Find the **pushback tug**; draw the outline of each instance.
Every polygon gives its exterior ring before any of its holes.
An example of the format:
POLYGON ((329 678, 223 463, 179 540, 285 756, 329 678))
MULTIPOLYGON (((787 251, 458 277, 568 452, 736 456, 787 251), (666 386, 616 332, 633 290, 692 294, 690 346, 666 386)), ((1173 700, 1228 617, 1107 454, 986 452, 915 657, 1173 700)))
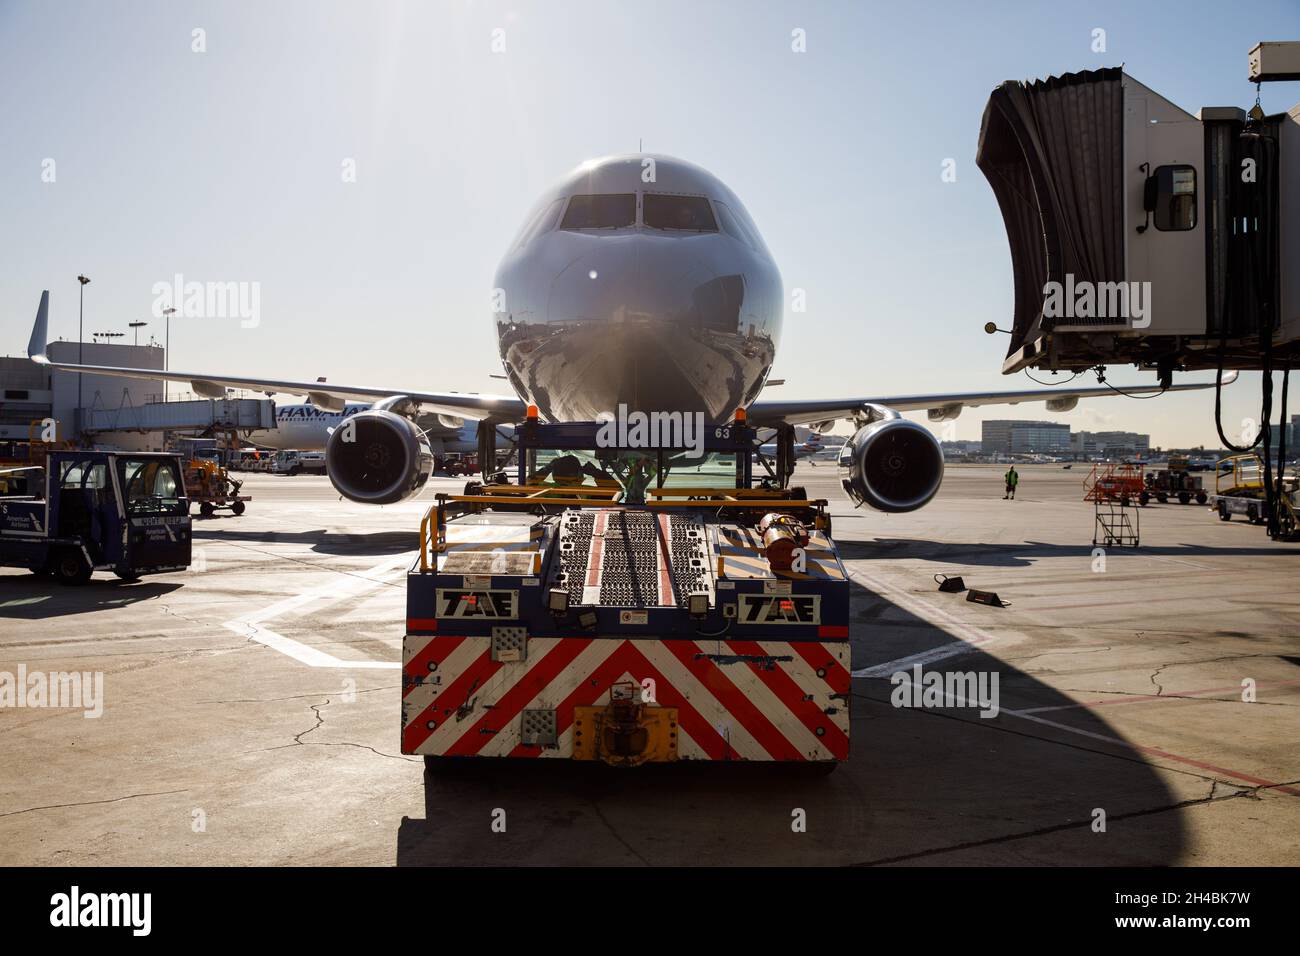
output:
POLYGON ((626 766, 669 761, 785 761, 828 772, 848 757, 850 677, 848 580, 832 539, 825 503, 787 485, 795 456, 779 453, 776 472, 755 483, 751 456, 760 447, 741 410, 733 422, 706 430, 702 450, 599 447, 600 422, 543 423, 532 407, 517 431, 517 482, 470 483, 463 495, 440 494, 422 522, 419 557, 409 571, 403 660, 402 753, 424 755, 430 767, 452 758, 565 758, 626 766))

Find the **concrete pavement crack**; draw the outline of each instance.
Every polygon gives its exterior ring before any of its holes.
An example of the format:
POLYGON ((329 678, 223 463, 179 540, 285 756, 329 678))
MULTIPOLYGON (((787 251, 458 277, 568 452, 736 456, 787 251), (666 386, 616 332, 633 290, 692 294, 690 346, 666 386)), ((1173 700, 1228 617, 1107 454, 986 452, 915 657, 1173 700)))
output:
MULTIPOLYGON (((194 702, 198 703, 229 704, 279 702, 322 697, 321 693, 314 693, 272 698, 226 699, 205 699, 194 702)), ((394 688, 389 686, 354 691, 357 695, 378 692, 392 692, 394 688)))
POLYGON ((0 813, 0 818, 15 815, 44 810, 78 807, 114 803, 126 800, 149 796, 178 794, 188 792, 188 788, 183 789, 132 794, 107 799, 31 807, 20 810, 11 811, 0 813))
MULTIPOLYGON (((948 853, 1011 842, 1024 839, 1092 826, 1092 819, 1053 825, 1018 833, 1008 834, 941 847, 851 864, 858 867, 876 866, 913 860, 948 853)), ((1108 823, 1132 819, 1184 809, 1213 802, 1220 802, 1248 795, 1248 792, 1234 792, 1221 797, 1215 797, 1213 785, 1210 794, 1201 798, 1190 799, 1162 806, 1120 814, 1113 814, 1106 817, 1108 823)))
MULTIPOLYGON (((1118 697, 1151 698, 1153 694, 1090 688, 1072 688, 1057 688, 1062 692, 1081 695, 1102 695, 1118 697)), ((1219 697, 1171 693, 1157 695, 1164 700, 1185 700, 1236 704, 1245 702, 1238 697, 1219 697)), ((1250 707, 1260 704, 1269 706, 1292 707, 1300 705, 1279 701, 1266 701, 1258 700, 1249 703, 1250 707)), ((1086 709, 1085 704, 1076 701, 1076 706, 1080 709, 1086 709)))
MULTIPOLYGON (((375 581, 364 576, 359 569, 333 567, 319 561, 313 561, 295 557, 291 555, 267 550, 224 540, 222 544, 265 555, 281 560, 285 560, 317 570, 330 572, 356 578, 389 587, 406 589, 405 580, 394 582, 375 581)), ((411 554, 416 553, 414 547, 411 554)), ((395 564, 394 569, 400 566, 395 564)))
POLYGON ((353 747, 366 750, 384 758, 401 760, 407 762, 422 762, 422 757, 397 754, 392 754, 381 752, 370 746, 353 742, 340 741, 338 742, 307 742, 300 745, 305 746, 330 747, 353 747))
POLYGON ((309 706, 316 718, 316 723, 311 727, 299 733, 294 735, 294 743, 300 745, 303 743, 302 738, 320 728, 324 722, 324 718, 319 709, 330 704, 330 699, 326 698, 322 704, 314 704, 309 706))
POLYGON ((652 864, 621 835, 608 819, 595 801, 591 801, 591 805, 597 817, 614 838, 618 842, 644 865, 648 867, 652 864))
POLYGON ((1228 661, 1250 659, 1263 657, 1276 658, 1278 654, 1266 653, 1256 653, 1252 654, 1234 654, 1205 659, 1185 660, 1172 661, 1164 663, 1155 669, 1150 678, 1151 683, 1157 687, 1157 696, 1162 696, 1162 685, 1156 682, 1156 677, 1165 669, 1172 666, 1188 666, 1209 663, 1218 663, 1228 661))
POLYGON ((172 605, 164 603, 158 606, 163 614, 181 619, 195 625, 206 627, 214 627, 213 622, 200 619, 180 612, 174 609, 172 605))
MULTIPOLYGON (((1133 749, 1134 745, 1121 738, 1116 738, 1111 747, 1122 749, 1127 752, 1119 753, 1017 729, 1003 725, 996 721, 965 717, 932 709, 918 708, 903 708, 909 712, 924 716, 954 720, 970 726, 1026 738, 1054 746, 1063 747, 1081 752, 1137 764, 1148 767, 1156 766, 1141 756, 1133 749)), ((1217 779, 1207 774, 1188 769, 1160 764, 1159 768, 1164 772, 1183 775, 1206 781, 1217 779)), ((889 708, 889 712, 897 712, 891 703, 854 691, 853 696, 889 708)), ((1265 789, 1291 785, 1283 784, 1260 785, 1257 789, 1265 789)), ((1224 785, 1235 786, 1229 782, 1223 780, 1224 785)), ((855 715, 854 720, 859 719, 859 715, 855 715)))
MULTIPOLYGON (((368 745, 345 741, 318 742, 314 741, 305 741, 301 739, 323 726, 325 719, 320 710, 331 703, 331 698, 326 698, 322 703, 309 705, 317 721, 313 726, 293 735, 293 743, 275 747, 263 748, 254 752, 269 752, 296 746, 345 747, 352 747, 367 750, 378 756, 390 759, 397 759, 409 762, 418 762, 421 758, 398 754, 383 753, 368 745)), ((321 696, 319 695, 302 695, 306 696, 321 696)))
POLYGON ((1172 666, 1172 662, 1170 663, 1162 664, 1151 674, 1150 679, 1151 684, 1156 687, 1156 696, 1161 696, 1163 688, 1162 685, 1156 682, 1156 677, 1165 669, 1169 666, 1172 666))

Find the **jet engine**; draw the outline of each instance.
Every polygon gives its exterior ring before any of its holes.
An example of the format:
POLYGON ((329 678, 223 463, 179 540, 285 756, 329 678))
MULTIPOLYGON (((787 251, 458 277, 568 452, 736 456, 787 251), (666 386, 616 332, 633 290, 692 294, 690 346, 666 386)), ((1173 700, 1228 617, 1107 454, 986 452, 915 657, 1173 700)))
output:
POLYGON ((856 506, 867 505, 877 510, 894 513, 914 511, 928 503, 938 490, 943 477, 943 456, 939 444, 926 428, 894 415, 862 426, 842 448, 838 461, 841 485, 856 506))
POLYGON ((353 501, 368 504, 392 504, 408 499, 421 491, 433 470, 435 459, 423 434, 410 419, 384 409, 371 409, 353 414, 331 433, 326 449, 326 471, 333 485, 343 496, 353 501))

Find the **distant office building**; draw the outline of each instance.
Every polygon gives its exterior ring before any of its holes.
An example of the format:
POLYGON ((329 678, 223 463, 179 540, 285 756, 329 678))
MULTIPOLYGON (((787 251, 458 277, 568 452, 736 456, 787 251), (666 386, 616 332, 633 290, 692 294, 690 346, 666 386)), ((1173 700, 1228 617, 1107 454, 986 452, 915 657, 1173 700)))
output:
POLYGON ((987 420, 982 423, 982 449, 985 454, 1056 454, 1070 451, 1071 445, 1070 425, 1052 422, 1011 420, 987 420))
MULTIPOLYGON (((1285 439, 1285 453, 1288 460, 1293 460, 1300 456, 1300 415, 1296 415, 1283 427, 1273 427, 1271 431, 1271 439, 1270 444, 1271 456, 1275 458, 1279 452, 1283 438, 1285 439)), ((1254 450, 1259 451, 1258 447, 1254 450)))
POLYGON ((1147 457, 1150 453, 1150 435, 1123 431, 1090 432, 1080 431, 1073 436, 1071 450, 1078 456, 1084 458, 1118 458, 1147 457))
POLYGON ((1007 420, 984 420, 981 427, 982 448, 985 454, 1005 454, 1010 452, 1011 427, 1019 422, 1007 420))
POLYGON ((941 450, 946 460, 960 460, 980 455, 982 451, 982 442, 977 440, 955 440, 941 442, 941 450))

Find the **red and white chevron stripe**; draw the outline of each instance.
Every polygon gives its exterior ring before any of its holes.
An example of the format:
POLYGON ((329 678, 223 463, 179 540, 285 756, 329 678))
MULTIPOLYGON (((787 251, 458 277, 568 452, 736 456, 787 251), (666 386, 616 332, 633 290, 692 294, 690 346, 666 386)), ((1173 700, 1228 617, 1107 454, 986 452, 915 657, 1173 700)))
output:
POLYGON ((849 752, 849 649, 847 641, 816 642, 622 639, 575 637, 529 639, 525 662, 493 662, 490 637, 408 635, 404 642, 403 753, 457 756, 510 757, 571 757, 574 707, 608 704, 612 684, 653 680, 655 702, 678 710, 678 759, 783 761, 846 760, 849 752), (558 746, 546 747, 520 744, 521 714, 524 710, 556 710, 558 746))

